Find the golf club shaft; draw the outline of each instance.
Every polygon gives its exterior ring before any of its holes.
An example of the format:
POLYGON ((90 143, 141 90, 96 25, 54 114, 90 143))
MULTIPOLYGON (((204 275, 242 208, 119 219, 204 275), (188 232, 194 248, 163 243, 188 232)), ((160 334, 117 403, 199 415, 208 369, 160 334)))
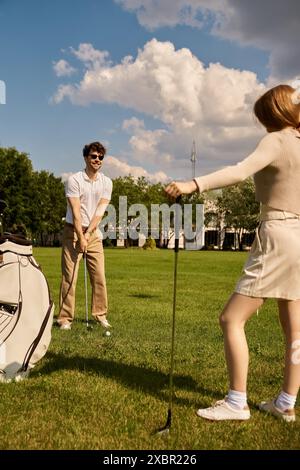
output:
MULTIPOLYGON (((176 311, 176 304, 177 282, 177 267, 178 263, 179 241, 179 212, 176 207, 175 220, 175 228, 174 233, 175 237, 174 246, 175 257, 174 262, 174 269, 173 292, 173 301, 172 324, 171 347, 171 360, 170 364, 169 385, 169 404, 168 417, 169 425, 171 424, 171 420, 173 397, 173 383, 174 361, 175 339, 176 311)), ((181 196, 176 198, 176 204, 180 204, 181 196)))
POLYGON ((180 215, 181 217, 181 210, 179 213, 178 206, 182 196, 176 197, 176 204, 177 204, 175 213, 174 234, 175 239, 174 244, 175 259, 174 262, 174 270, 173 293, 173 303, 172 324, 171 347, 171 356, 169 378, 169 405, 166 423, 164 427, 158 429, 155 434, 161 435, 169 432, 171 426, 172 418, 173 391, 173 383, 174 361, 175 337, 176 304, 177 277, 178 251, 179 253, 179 238, 180 232, 179 228, 181 224, 180 215))
POLYGON ((86 324, 87 328, 89 327, 88 308, 88 297, 87 278, 87 252, 85 252, 83 253, 84 265, 84 276, 85 294, 85 308, 86 320, 86 324))
POLYGON ((176 302, 177 280, 177 271, 178 257, 179 239, 175 237, 175 255, 174 270, 173 293, 173 301, 172 324, 171 347, 171 361, 170 365, 169 386, 170 393, 169 400, 169 409, 171 410, 172 406, 173 394, 173 383, 174 361, 175 338, 176 313, 176 302))

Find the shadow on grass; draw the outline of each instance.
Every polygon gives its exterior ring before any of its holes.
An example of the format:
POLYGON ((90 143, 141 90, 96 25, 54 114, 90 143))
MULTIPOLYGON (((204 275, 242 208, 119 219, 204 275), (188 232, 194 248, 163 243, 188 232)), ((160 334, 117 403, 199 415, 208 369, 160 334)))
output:
POLYGON ((132 297, 142 299, 154 298, 157 297, 157 298, 161 296, 153 294, 152 294, 136 293, 138 294, 128 294, 129 297, 132 297))
MULTIPOLYGON (((93 372, 94 374, 114 380, 122 384, 127 388, 144 391, 144 392, 154 396, 163 401, 168 402, 169 398, 169 374, 164 373, 147 367, 121 363, 115 361, 90 357, 89 358, 78 356, 67 357, 64 355, 51 352, 47 352, 47 362, 39 369, 39 373, 48 375, 59 370, 76 370, 82 372, 93 372)), ((173 381, 173 402, 182 405, 195 405, 195 398, 180 397, 176 396, 176 391, 181 390, 204 394, 212 398, 220 398, 220 394, 213 390, 208 390, 200 387, 194 379, 188 375, 180 375, 174 374, 173 381)), ((201 406, 198 402, 196 403, 201 406)))

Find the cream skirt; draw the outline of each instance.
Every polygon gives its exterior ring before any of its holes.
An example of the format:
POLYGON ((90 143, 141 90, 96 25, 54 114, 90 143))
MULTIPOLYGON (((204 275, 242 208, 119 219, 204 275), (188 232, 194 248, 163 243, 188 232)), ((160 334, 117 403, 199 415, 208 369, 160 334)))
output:
POLYGON ((273 209, 266 206, 262 206, 260 223, 256 231, 256 236, 250 252, 249 257, 244 266, 242 276, 236 285, 235 292, 252 297, 267 298, 278 298, 290 300, 295 300, 300 299, 300 215, 284 211, 273 209))

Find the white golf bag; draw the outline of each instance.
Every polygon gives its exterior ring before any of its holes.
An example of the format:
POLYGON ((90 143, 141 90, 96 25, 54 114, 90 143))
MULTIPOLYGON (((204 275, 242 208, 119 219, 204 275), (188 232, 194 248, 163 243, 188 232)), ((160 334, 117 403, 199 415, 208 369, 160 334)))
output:
POLYGON ((33 366, 43 357, 47 350, 51 339, 51 331, 54 309, 54 305, 50 297, 47 281, 39 266, 32 255, 32 245, 30 241, 8 234, 0 237, 0 382, 9 382, 13 380, 19 381, 26 377, 33 366))

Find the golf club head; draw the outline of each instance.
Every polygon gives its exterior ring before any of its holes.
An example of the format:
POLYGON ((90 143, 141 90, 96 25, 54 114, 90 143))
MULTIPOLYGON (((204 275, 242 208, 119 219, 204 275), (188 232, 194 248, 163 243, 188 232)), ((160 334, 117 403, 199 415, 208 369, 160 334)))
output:
POLYGON ((156 430, 154 434, 157 436, 166 437, 168 437, 170 433, 170 428, 167 428, 166 427, 156 430))
POLYGON ((87 330, 89 331, 93 330, 93 326, 89 324, 85 325, 87 326, 87 330))
POLYGON ((157 429, 158 430, 155 430, 153 434, 161 436, 166 437, 169 435, 171 425, 172 415, 171 409, 169 407, 168 411, 167 420, 165 426, 157 429))

